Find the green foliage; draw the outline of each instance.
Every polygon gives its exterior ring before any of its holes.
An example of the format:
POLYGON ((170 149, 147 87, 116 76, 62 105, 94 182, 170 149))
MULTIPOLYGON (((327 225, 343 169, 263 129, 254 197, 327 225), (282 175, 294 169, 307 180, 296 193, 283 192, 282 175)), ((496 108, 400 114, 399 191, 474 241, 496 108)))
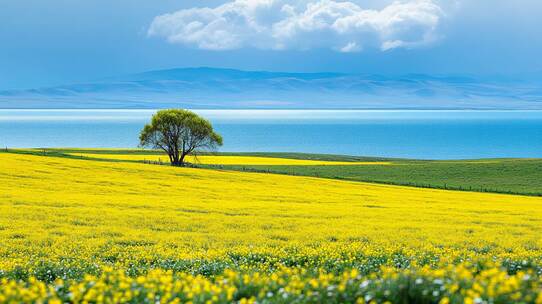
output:
POLYGON ((211 124, 209 121, 188 110, 174 109, 158 111, 152 118, 151 123, 144 126, 140 134, 140 145, 143 147, 149 147, 162 150, 167 153, 173 165, 182 165, 186 155, 196 153, 201 150, 211 150, 223 144, 223 139, 219 134, 215 133, 211 124))

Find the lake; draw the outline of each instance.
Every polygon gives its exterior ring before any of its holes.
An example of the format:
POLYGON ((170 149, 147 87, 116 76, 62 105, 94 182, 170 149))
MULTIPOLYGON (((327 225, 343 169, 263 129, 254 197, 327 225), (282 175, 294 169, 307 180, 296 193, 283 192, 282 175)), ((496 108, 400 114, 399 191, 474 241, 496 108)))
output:
MULTIPOLYGON (((542 111, 431 111, 357 110, 196 110, 197 113, 209 119, 224 138, 224 146, 219 150, 232 152, 249 151, 303 152, 427 159, 455 159, 509 157, 542 157, 542 111)), ((139 132, 155 111, 151 110, 0 110, 0 147, 90 147, 137 148, 139 132)))

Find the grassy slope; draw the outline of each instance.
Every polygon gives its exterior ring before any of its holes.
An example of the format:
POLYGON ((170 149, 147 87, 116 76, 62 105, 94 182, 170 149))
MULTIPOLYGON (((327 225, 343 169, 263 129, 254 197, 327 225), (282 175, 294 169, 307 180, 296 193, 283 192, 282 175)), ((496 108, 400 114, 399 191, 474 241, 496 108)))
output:
POLYGON ((534 195, 542 195, 542 160, 511 159, 488 162, 446 161, 396 161, 390 166, 220 166, 226 169, 252 171, 260 171, 274 173, 298 175, 383 183, 421 187, 507 193, 534 195))
MULTIPOLYGON (((532 195, 542 195, 542 159, 507 159, 456 161, 430 161, 378 158, 296 153, 219 153, 219 155, 232 155, 276 157, 298 159, 304 159, 334 161, 390 161, 394 164, 390 166, 352 166, 308 166, 276 165, 270 166, 254 165, 250 166, 222 165, 218 167, 230 170, 264 172, 294 175, 313 176, 318 177, 382 183, 433 188, 437 188, 532 195)), ((129 154, 149 155, 159 153, 155 151, 141 150, 76 149, 50 149, 44 150, 47 155, 62 156, 66 153, 129 154)))

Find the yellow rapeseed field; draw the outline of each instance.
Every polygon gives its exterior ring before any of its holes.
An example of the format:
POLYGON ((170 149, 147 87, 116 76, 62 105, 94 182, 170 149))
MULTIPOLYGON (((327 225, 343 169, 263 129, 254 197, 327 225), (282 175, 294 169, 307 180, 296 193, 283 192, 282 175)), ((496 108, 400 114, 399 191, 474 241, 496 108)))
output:
POLYGON ((507 303, 511 302, 542 303, 542 198, 413 188, 270 174, 247 173, 150 165, 138 163, 110 162, 0 153, 0 302, 31 302, 164 303, 175 302, 212 303, 240 302, 279 303, 385 303, 507 303))
MULTIPOLYGON (((269 157, 241 156, 234 156, 202 155, 195 157, 190 155, 186 157, 185 161, 190 163, 212 165, 314 165, 390 165, 392 162, 355 162, 333 161, 310 160, 298 159, 292 159, 269 157)), ((103 159, 141 161, 161 162, 165 163, 169 162, 168 156, 164 154, 144 155, 146 154, 116 154, 94 153, 66 153, 69 155, 83 157, 103 159)))

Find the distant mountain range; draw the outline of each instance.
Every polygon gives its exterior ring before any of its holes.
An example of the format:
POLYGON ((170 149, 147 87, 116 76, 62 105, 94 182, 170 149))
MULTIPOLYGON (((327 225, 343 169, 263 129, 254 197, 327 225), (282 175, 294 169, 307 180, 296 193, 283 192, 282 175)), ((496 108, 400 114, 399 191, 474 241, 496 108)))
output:
POLYGON ((109 78, 92 82, 26 90, 16 90, 0 91, 0 108, 166 108, 171 107, 194 108, 234 108, 288 108, 314 109, 318 108, 333 109, 347 108, 364 109, 542 109, 542 83, 504 80, 492 80, 467 77, 441 77, 415 74, 398 77, 356 74, 324 73, 289 73, 207 68, 188 68, 155 71, 119 77, 109 78))

